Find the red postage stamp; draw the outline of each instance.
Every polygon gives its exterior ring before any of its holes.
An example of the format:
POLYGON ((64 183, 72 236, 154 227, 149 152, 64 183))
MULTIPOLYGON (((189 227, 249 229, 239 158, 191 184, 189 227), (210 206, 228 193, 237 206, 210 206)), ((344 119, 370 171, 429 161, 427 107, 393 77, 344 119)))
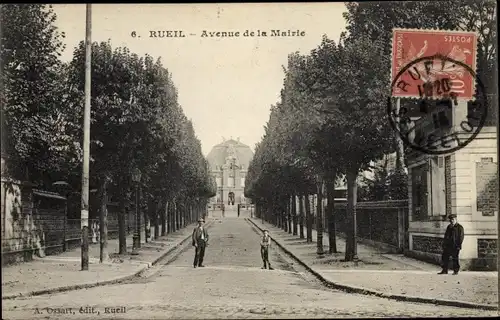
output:
POLYGON ((473 32, 432 30, 408 29, 393 29, 391 68, 392 97, 407 98, 435 98, 440 99, 451 96, 461 100, 471 100, 475 93, 475 79, 477 47, 477 34, 473 32))

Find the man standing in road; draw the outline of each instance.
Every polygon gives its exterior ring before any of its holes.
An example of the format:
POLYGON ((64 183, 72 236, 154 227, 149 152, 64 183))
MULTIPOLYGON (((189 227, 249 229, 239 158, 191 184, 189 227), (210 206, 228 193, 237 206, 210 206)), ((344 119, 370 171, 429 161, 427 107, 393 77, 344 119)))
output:
POLYGON ((195 248, 194 268, 199 267, 204 267, 203 262, 205 251, 206 246, 209 238, 207 230, 203 227, 204 221, 201 217, 198 221, 198 226, 193 230, 192 239, 192 244, 195 248))
POLYGON ((456 275, 458 274, 460 268, 459 261, 459 253, 461 249, 464 238, 464 229, 457 221, 457 215, 450 215, 449 218, 450 223, 447 228, 445 234, 443 241, 442 267, 442 271, 437 274, 448 274, 449 261, 450 255, 452 259, 453 274, 456 275))

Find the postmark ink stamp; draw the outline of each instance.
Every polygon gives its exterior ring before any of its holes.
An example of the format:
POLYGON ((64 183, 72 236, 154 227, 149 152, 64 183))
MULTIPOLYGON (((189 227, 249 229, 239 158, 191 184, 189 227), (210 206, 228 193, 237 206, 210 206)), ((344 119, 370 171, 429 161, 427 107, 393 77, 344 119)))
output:
POLYGON ((434 155, 451 153, 466 146, 476 137, 485 123, 487 106, 484 87, 475 72, 477 37, 475 33, 432 30, 413 30, 395 29, 393 33, 393 45, 391 75, 391 96, 388 100, 387 111, 391 125, 398 133, 404 142, 412 148, 421 152, 434 155), (393 102, 394 98, 398 99, 397 104, 393 102))

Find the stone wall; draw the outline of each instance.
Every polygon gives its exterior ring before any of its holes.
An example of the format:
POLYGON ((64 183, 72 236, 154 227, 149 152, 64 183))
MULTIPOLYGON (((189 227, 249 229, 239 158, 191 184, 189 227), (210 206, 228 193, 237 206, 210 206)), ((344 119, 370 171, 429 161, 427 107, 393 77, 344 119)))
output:
POLYGON ((480 162, 476 162, 476 179, 477 201, 477 211, 481 212, 483 216, 495 216, 495 211, 498 212, 498 188, 497 163, 493 162, 493 158, 481 158, 480 162))
POLYGON ((64 220, 64 209, 55 207, 51 210, 47 210, 34 208, 34 204, 40 202, 39 197, 34 196, 30 185, 16 181, 2 179, 1 187, 2 199, 2 264, 18 261, 31 260, 34 254, 43 257, 46 253, 47 249, 51 249, 56 243, 61 228, 61 224, 64 220))
POLYGON ((477 263, 477 267, 483 269, 489 270, 497 268, 497 249, 498 239, 478 239, 477 241, 478 253, 478 257, 481 263, 477 263))
MULTIPOLYGON (((67 249, 81 246, 81 219, 66 219, 66 199, 57 194, 32 189, 29 184, 24 184, 18 181, 2 180, 1 186, 2 206, 1 204, 2 227, 2 265, 32 260, 34 256, 42 257, 46 255, 57 254, 67 249)), ((108 239, 118 238, 118 206, 111 202, 108 206, 108 239)), ((126 233, 133 232, 133 215, 125 215, 126 233)), ((90 229, 89 236, 92 242, 92 233, 98 231, 95 226, 99 219, 90 219, 89 224, 90 229), (92 230, 93 225, 96 230, 92 230)), ((144 223, 143 216, 140 221, 144 223)))
POLYGON ((413 243, 413 250, 417 250, 418 251, 438 254, 442 254, 442 252, 443 238, 422 236, 415 235, 412 237, 413 243))

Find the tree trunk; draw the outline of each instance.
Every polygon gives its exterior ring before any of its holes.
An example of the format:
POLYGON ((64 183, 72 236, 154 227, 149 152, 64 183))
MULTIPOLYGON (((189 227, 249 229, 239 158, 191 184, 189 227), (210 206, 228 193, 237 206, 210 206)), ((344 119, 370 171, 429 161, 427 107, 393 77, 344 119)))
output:
POLYGON ((345 261, 353 261, 357 260, 357 246, 356 242, 357 232, 356 211, 357 191, 357 182, 358 168, 347 170, 347 186, 348 190, 347 199, 347 227, 348 225, 347 233, 345 257, 345 261))
POLYGON ((293 235, 297 235, 298 232, 297 227, 297 211, 296 200, 296 196, 294 193, 292 196, 292 201, 291 205, 292 209, 293 227, 293 235))
POLYGON ((291 234, 292 232, 292 222, 291 201, 291 197, 289 196, 287 196, 287 205, 286 207, 288 227, 288 233, 291 234))
POLYGON ((176 207, 176 201, 175 198, 172 202, 171 213, 170 211, 171 217, 171 232, 175 232, 176 230, 177 224, 176 207))
POLYGON ((127 252, 126 235, 126 223, 125 218, 128 213, 126 209, 124 194, 124 193, 123 189, 120 189, 119 202, 118 222, 119 236, 118 235, 119 243, 119 254, 126 254, 127 252))
POLYGON ((174 233, 174 217, 173 212, 175 204, 173 199, 172 198, 169 202, 168 209, 168 224, 167 229, 168 227, 168 232, 170 235, 173 231, 174 233))
MULTIPOLYGON (((403 171, 404 165, 404 143, 400 135, 399 134, 395 134, 396 144, 396 172, 400 173, 403 171)), ((400 118, 401 117, 397 116, 395 120, 397 127, 400 131, 401 132, 403 132, 401 126, 400 122, 400 118)), ((400 114, 400 98, 397 98, 396 107, 396 115, 400 114)))
POLYGON ((280 228, 285 231, 286 231, 286 223, 284 213, 283 207, 279 206, 275 209, 277 209, 277 214, 279 215, 280 221, 280 228))
POLYGON ((108 182, 109 182, 108 178, 104 178, 101 182, 100 189, 101 206, 100 207, 100 261, 101 263, 109 261, 108 242, 108 234, 107 226, 108 228, 107 205, 108 199, 107 190, 108 182))
POLYGON ((306 220, 306 238, 308 243, 311 243, 312 241, 312 216, 310 204, 310 199, 309 194, 306 194, 305 196, 305 200, 306 220))
POLYGON ((283 230, 286 232, 288 232, 288 227, 287 210, 287 206, 286 201, 285 204, 284 202, 280 208, 280 211, 283 218, 283 230))
POLYGON ((277 228, 279 224, 279 215, 277 210, 275 209, 277 208, 273 208, 273 216, 274 224, 277 228))
POLYGON ((177 214, 177 230, 183 229, 182 228, 183 219, 182 216, 182 200, 178 200, 180 201, 176 202, 177 214))
POLYGON ((177 209, 176 200, 173 200, 172 205, 171 215, 172 229, 171 227, 172 232, 176 232, 177 230, 177 215, 176 211, 177 209))
POLYGON ((168 209, 168 201, 165 201, 164 207, 161 210, 161 215, 160 213, 161 221, 161 236, 165 236, 166 234, 166 228, 168 209))
POLYGON ((182 228, 185 228, 187 226, 187 222, 188 206, 188 202, 189 201, 185 200, 184 201, 182 204, 182 228))
POLYGON ((179 200, 177 201, 175 201, 175 212, 177 216, 177 222, 176 231, 178 231, 181 229, 182 221, 181 205, 181 201, 179 200))
POLYGON ((192 223, 193 213, 192 204, 190 203, 188 207, 188 218, 187 225, 190 225, 192 223))
POLYGON ((183 229, 185 227, 186 215, 186 200, 182 201, 184 202, 181 202, 180 211, 181 220, 180 218, 181 225, 180 223, 180 229, 183 229))
POLYGON ((276 223, 277 221, 276 226, 279 228, 283 227, 282 226, 280 212, 278 208, 274 207, 274 211, 276 212, 276 223))
MULTIPOLYGON (((204 216, 205 216, 205 212, 207 204, 206 206, 206 203, 204 207, 203 208, 203 203, 200 203, 197 208, 197 213, 196 211, 193 223, 196 223, 198 218, 204 216)), ((206 214, 208 215, 208 211, 206 214)))
POLYGON ((187 226, 187 222, 188 206, 188 201, 186 200, 184 200, 182 207, 182 228, 185 228, 187 226))
POLYGON ((323 234, 324 230, 323 223, 323 181, 321 181, 318 185, 317 190, 318 188, 317 195, 317 210, 316 220, 317 242, 317 254, 321 255, 324 254, 323 241, 323 234))
POLYGON ((160 227, 160 221, 159 217, 160 213, 158 209, 159 209, 159 207, 161 212, 162 205, 161 201, 158 203, 155 202, 154 221, 154 228, 153 240, 155 240, 159 238, 160 234, 159 225, 160 227))
POLYGON ((180 229, 184 228, 184 224, 186 220, 186 200, 184 200, 179 203, 179 220, 180 224, 179 225, 179 229, 180 229))
POLYGON ((145 237, 145 241, 147 244, 150 240, 150 236, 151 230, 150 231, 151 224, 151 220, 147 210, 145 210, 144 213, 144 223, 145 237))
POLYGON ((190 224, 194 223, 195 217, 197 212, 201 211, 200 209, 200 205, 199 203, 190 206, 190 217, 191 217, 190 221, 189 225, 190 224))
POLYGON ((304 239, 304 206, 303 197, 301 194, 298 198, 299 202, 299 234, 301 239, 304 239))
POLYGON ((154 200, 150 195, 147 200, 147 207, 145 211, 144 209, 144 218, 145 224, 144 228, 145 232, 145 242, 148 243, 151 239, 151 219, 153 215, 154 205, 154 200))
POLYGON ((328 223, 329 245, 329 254, 337 253, 336 234, 335 216, 334 212, 335 198, 335 186, 336 172, 333 172, 327 184, 327 211, 326 215, 328 216, 328 223))
POLYGON ((170 212, 172 204, 171 200, 170 198, 167 202, 166 211, 166 218, 165 216, 166 224, 166 233, 169 234, 171 233, 171 223, 170 212))

